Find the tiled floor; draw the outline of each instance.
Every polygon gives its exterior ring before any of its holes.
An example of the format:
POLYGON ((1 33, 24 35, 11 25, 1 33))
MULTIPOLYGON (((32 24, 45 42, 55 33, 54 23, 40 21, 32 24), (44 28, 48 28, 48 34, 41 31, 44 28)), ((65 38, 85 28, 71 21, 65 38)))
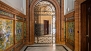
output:
POLYGON ((26 46, 21 49, 21 51, 72 51, 69 49, 63 48, 65 47, 61 45, 49 44, 36 44, 32 45, 26 46))

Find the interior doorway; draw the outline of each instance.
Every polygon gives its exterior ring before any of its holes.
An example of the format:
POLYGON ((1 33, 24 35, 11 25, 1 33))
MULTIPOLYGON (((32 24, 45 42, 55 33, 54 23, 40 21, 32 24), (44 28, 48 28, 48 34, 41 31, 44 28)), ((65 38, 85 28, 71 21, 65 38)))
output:
POLYGON ((91 0, 88 0, 84 2, 81 4, 81 51, 91 51, 91 0))
POLYGON ((44 35, 48 35, 49 33, 49 20, 44 20, 44 35))
POLYGON ((34 32, 35 36, 34 34, 35 38, 35 43, 42 44, 51 44, 55 43, 55 39, 56 29, 55 24, 56 26, 55 21, 56 23, 55 12, 55 8, 50 2, 46 1, 41 1, 37 3, 34 8, 34 23, 35 21, 34 26, 34 32))

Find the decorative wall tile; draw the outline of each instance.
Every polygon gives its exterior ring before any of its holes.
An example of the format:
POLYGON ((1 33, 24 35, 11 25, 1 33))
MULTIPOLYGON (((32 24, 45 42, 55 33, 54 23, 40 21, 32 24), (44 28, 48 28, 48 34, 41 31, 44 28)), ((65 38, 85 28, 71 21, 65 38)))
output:
POLYGON ((16 16, 16 19, 21 20, 23 20, 23 18, 19 16, 16 16))
POLYGON ((8 48, 12 46, 14 42, 13 37, 13 20, 3 19, 0 18, 0 51, 3 51, 8 48))
POLYGON ((35 39, 35 43, 52 43, 52 36, 40 36, 37 38, 36 36, 35 39))
POLYGON ((34 36, 41 36, 41 25, 39 24, 35 24, 35 29, 33 30, 35 30, 34 34, 36 35, 34 36))
POLYGON ((22 30, 23 26, 22 28, 23 24, 23 22, 16 21, 16 29, 15 40, 16 43, 22 39, 22 35, 23 29, 22 30))
POLYGON ((0 14, 3 15, 11 17, 13 17, 13 14, 0 10, 0 14))
POLYGON ((75 35, 74 37, 75 33, 74 35, 75 31, 74 33, 75 28, 73 27, 75 27, 74 22, 66 22, 66 26, 67 32, 66 30, 67 37, 67 41, 70 45, 74 46, 74 41, 75 35))

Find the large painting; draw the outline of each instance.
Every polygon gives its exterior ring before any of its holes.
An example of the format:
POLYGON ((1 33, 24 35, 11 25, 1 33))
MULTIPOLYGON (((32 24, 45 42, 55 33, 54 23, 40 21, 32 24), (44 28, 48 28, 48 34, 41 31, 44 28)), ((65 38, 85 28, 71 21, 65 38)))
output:
POLYGON ((23 37, 22 36, 23 29, 22 25, 23 27, 23 22, 16 21, 16 29, 15 40, 16 43, 20 41, 23 37))
POLYGON ((75 27, 74 29, 75 24, 74 26, 74 21, 72 22, 66 22, 66 30, 67 28, 66 32, 67 36, 67 41, 70 45, 74 46, 74 37, 75 33, 74 35, 75 31, 74 33, 75 27))
POLYGON ((3 19, 0 18, 0 51, 3 51, 8 48, 14 44, 14 41, 13 36, 14 38, 13 33, 13 20, 3 19))

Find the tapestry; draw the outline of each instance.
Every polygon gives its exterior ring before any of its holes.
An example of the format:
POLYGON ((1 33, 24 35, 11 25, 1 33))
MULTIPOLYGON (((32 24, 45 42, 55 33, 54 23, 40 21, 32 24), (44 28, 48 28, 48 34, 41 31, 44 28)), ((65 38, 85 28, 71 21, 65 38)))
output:
POLYGON ((4 51, 6 49, 10 47, 14 44, 14 41, 13 38, 14 40, 13 35, 14 37, 13 32, 13 20, 3 19, 0 18, 0 51, 4 51))
POLYGON ((23 22, 16 21, 16 30, 15 39, 15 43, 19 42, 23 37, 22 38, 23 26, 23 22))

